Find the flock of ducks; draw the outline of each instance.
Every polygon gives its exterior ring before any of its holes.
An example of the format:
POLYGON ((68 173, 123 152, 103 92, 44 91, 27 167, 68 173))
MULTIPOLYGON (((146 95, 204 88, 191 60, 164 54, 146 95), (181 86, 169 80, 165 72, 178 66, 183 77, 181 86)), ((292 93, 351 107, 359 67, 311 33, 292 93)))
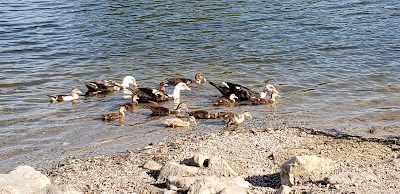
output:
MULTIPOLYGON (((88 89, 88 94, 96 94, 100 93, 104 94, 117 92, 123 90, 132 92, 131 102, 126 103, 119 105, 118 112, 113 113, 109 113, 102 115, 102 121, 111 121, 125 118, 125 111, 132 111, 139 107, 140 103, 154 103, 147 106, 152 112, 150 116, 163 116, 174 115, 177 117, 164 120, 164 124, 169 127, 189 127, 191 122, 197 126, 196 119, 219 119, 228 125, 244 123, 245 117, 252 118, 251 114, 248 110, 241 113, 229 112, 223 112, 213 113, 206 110, 201 110, 189 111, 185 103, 179 103, 174 110, 161 106, 153 105, 160 102, 180 99, 180 92, 186 90, 190 91, 189 85, 194 83, 199 84, 205 84, 207 81, 203 73, 197 73, 194 80, 186 78, 172 78, 160 83, 158 88, 154 88, 140 87, 133 76, 126 76, 123 80, 121 84, 110 80, 101 80, 86 82, 84 83, 88 89), (169 94, 166 90, 167 85, 174 85, 173 93, 169 94), (186 121, 181 119, 188 116, 186 121)), ((259 93, 241 85, 228 82, 223 82, 219 84, 209 81, 208 82, 213 86, 219 90, 223 97, 213 100, 212 104, 216 106, 234 106, 236 101, 245 102, 249 102, 253 105, 268 104, 275 104, 279 93, 273 85, 269 84, 259 93), (271 93, 269 99, 267 96, 270 91, 271 93)), ((76 88, 72 88, 71 94, 57 95, 49 95, 51 103, 66 101, 77 100, 82 92, 76 88)))

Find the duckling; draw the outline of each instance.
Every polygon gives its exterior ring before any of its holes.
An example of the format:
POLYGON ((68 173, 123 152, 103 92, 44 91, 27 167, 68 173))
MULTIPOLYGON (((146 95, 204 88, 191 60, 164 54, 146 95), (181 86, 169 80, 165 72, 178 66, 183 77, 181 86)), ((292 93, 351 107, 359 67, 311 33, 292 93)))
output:
POLYGON ((75 88, 72 88, 71 93, 71 95, 65 94, 52 95, 48 95, 50 98, 50 102, 52 103, 66 101, 76 100, 80 97, 79 96, 78 94, 82 94, 82 93, 79 89, 75 88))
POLYGON ((130 86, 130 84, 136 87, 140 84, 137 84, 136 79, 132 76, 127 76, 123 79, 122 84, 120 84, 110 80, 99 80, 87 82, 85 84, 88 89, 88 92, 91 93, 111 93, 116 92, 122 89, 128 89, 130 86))
POLYGON ((217 114, 208 112, 207 110, 198 110, 194 111, 190 111, 188 114, 190 115, 188 116, 193 116, 197 119, 213 119, 217 118, 217 114))
POLYGON ((136 95, 132 95, 131 102, 122 104, 121 106, 125 106, 126 109, 130 111, 133 111, 135 108, 136 107, 138 106, 138 101, 136 100, 140 98, 136 95))
POLYGON ((233 124, 238 124, 242 123, 245 119, 245 117, 250 117, 248 118, 252 119, 252 117, 249 111, 243 111, 242 114, 238 114, 233 112, 219 112, 217 118, 218 118, 227 124, 227 126, 233 124))
POLYGON ((152 110, 151 116, 168 116, 170 114, 174 114, 178 116, 179 116, 180 111, 183 109, 187 111, 188 111, 188 109, 185 103, 179 103, 175 110, 171 110, 165 107, 159 106, 154 107, 150 107, 151 112, 152 110))
POLYGON ((220 105, 224 105, 233 106, 235 103, 235 99, 239 98, 234 94, 232 94, 234 93, 230 94, 229 99, 225 98, 222 98, 211 101, 214 103, 212 104, 217 106, 220 105))
POLYGON ((261 95, 261 98, 253 98, 251 99, 252 103, 252 105, 269 104, 275 104, 276 102, 276 97, 280 96, 279 95, 279 92, 277 90, 273 85, 270 84, 265 87, 269 87, 265 89, 268 91, 272 91, 270 99, 263 98, 261 95))
MULTIPOLYGON (((173 85, 175 85, 181 82, 182 82, 188 85, 192 83, 193 83, 193 80, 186 78, 171 78, 167 80, 167 83, 173 85)), ((200 84, 205 83, 206 81, 204 74, 200 72, 195 75, 195 81, 194 81, 195 83, 200 84)))
POLYGON ((102 121, 111 121, 119 119, 123 119, 125 117, 125 113, 124 113, 126 110, 125 106, 119 106, 118 111, 120 112, 116 113, 108 113, 103 115, 102 117, 102 121))
POLYGON ((174 118, 166 119, 163 123, 168 127, 174 127, 172 128, 179 127, 188 127, 190 126, 190 122, 193 122, 197 127, 197 124, 194 116, 190 116, 189 119, 189 121, 184 121, 180 118, 174 118))

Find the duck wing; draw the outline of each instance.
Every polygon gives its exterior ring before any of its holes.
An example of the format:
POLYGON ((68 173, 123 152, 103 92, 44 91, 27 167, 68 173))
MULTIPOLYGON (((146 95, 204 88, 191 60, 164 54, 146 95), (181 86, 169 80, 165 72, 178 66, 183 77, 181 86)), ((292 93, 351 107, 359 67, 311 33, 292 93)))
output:
POLYGON ((242 101, 249 100, 253 97, 255 97, 259 95, 255 92, 244 86, 237 84, 236 84, 229 82, 222 82, 221 84, 217 84, 210 81, 209 83, 215 87, 220 91, 222 95, 228 98, 232 93, 236 95, 237 96, 239 101, 242 101))
POLYGON ((90 92, 114 92, 119 90, 121 85, 113 81, 109 80, 96 80, 94 81, 86 82, 85 84, 89 91, 90 92))
POLYGON ((171 112, 168 108, 160 106, 156 106, 154 107, 150 107, 150 109, 152 112, 151 116, 168 116, 171 112))
POLYGON ((131 90, 133 94, 138 96, 139 97, 138 102, 147 102, 152 101, 157 102, 166 101, 168 100, 168 96, 166 96, 164 92, 156 89, 146 88, 136 88, 138 89, 131 90))
POLYGON ((190 111, 189 114, 188 112, 189 116, 193 116, 197 119, 205 119, 214 118, 216 117, 208 112, 209 111, 203 110, 197 110, 195 111, 190 111))

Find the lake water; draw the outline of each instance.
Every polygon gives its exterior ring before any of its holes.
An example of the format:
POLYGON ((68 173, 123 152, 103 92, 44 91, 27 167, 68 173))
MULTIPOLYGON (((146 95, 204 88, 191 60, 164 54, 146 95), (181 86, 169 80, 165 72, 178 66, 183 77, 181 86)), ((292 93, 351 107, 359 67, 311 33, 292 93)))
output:
MULTIPOLYGON (((48 94, 67 93, 75 86, 86 93, 86 88, 82 82, 90 80, 107 79, 119 81, 126 75, 133 75, 142 86, 155 87, 166 78, 180 76, 192 78, 198 72, 203 72, 208 80, 217 82, 228 81, 241 84, 258 91, 267 83, 275 84, 282 96, 275 107, 259 106, 212 107, 210 101, 220 96, 219 92, 209 84, 191 86, 193 91, 183 91, 181 101, 187 102, 190 109, 207 109, 212 111, 231 110, 237 112, 248 110, 252 112, 254 119, 243 124, 250 127, 254 126, 275 127, 285 124, 365 136, 387 137, 400 135, 400 4, 398 0, 313 1, 309 0, 289 1, 145 1, 63 0, 59 1, 41 0, 7 1, 0 3, 0 170, 4 171, 21 164, 33 165, 40 168, 48 161, 59 161, 68 156, 83 157, 101 154, 111 154, 143 147, 151 143, 191 133, 201 134, 220 131, 224 124, 217 121, 200 121, 197 130, 166 129, 162 124, 163 118, 149 118, 149 109, 141 108, 138 113, 128 113, 125 123, 114 122, 103 123, 100 118, 103 113, 117 110, 118 104, 129 101, 126 94, 118 93, 100 97, 81 97, 77 103, 66 102, 49 105, 48 94)), ((162 105, 172 108, 176 105, 171 101, 162 105)))

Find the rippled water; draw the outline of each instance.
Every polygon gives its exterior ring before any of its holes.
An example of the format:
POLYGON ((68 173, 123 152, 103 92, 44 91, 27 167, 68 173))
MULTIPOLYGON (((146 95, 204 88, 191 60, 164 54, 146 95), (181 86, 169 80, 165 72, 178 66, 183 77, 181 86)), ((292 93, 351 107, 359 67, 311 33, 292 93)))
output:
MULTIPOLYGON (((179 130, 165 129, 161 124, 162 118, 148 118, 150 111, 142 107, 138 113, 129 114, 123 126, 119 122, 101 123, 101 114, 116 110, 118 104, 129 101, 123 93, 112 94, 104 97, 82 97, 76 105, 68 102, 49 105, 47 94, 68 93, 73 85, 86 92, 83 81, 98 79, 111 79, 120 82, 125 75, 133 75, 142 86, 156 87, 158 82, 174 76, 194 77, 195 72, 204 72, 208 80, 240 83, 258 91, 268 82, 275 84, 283 96, 276 107, 264 106, 212 107, 209 101, 220 96, 219 92, 208 84, 200 86, 193 85, 191 92, 182 91, 182 100, 188 103, 191 109, 206 108, 214 111, 227 110, 239 111, 250 109, 255 118, 244 126, 276 126, 284 123, 294 126, 303 126, 366 136, 398 136, 400 129, 400 13, 400 3, 396 0, 376 1, 372 0, 334 1, 147 1, 101 1, 86 0, 74 1, 27 0, 19 2, 11 1, 0 3, 0 147, 1 169, 8 169, 19 164, 41 165, 45 161, 56 161, 66 156, 84 157, 88 155, 113 153, 138 148, 167 138, 190 133, 206 133, 221 130, 222 124, 215 121, 200 121, 197 130, 179 130), (371 129, 376 132, 369 135, 371 129)), ((175 103, 167 102, 165 106, 174 108, 175 103)))

